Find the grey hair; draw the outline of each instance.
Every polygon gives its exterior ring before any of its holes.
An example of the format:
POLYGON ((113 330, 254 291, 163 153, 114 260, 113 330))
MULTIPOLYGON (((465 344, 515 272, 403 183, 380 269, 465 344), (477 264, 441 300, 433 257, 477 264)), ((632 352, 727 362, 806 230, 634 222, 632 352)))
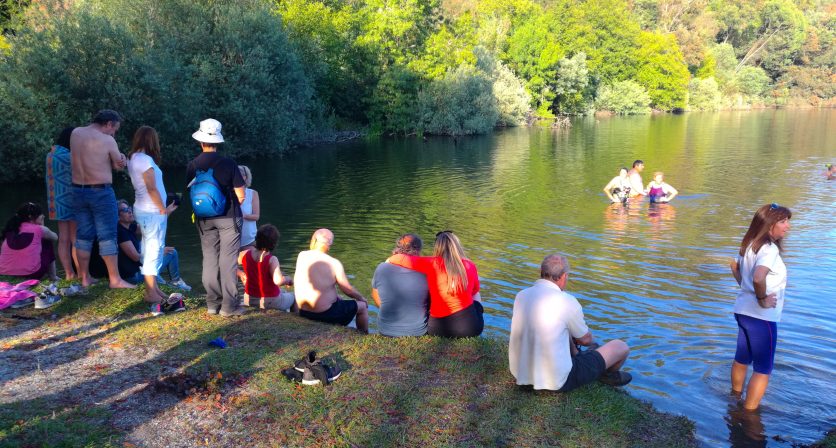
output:
POLYGON ((569 264, 568 260, 564 255, 556 253, 545 257, 541 264, 541 269, 540 278, 556 281, 565 274, 569 272, 569 264))

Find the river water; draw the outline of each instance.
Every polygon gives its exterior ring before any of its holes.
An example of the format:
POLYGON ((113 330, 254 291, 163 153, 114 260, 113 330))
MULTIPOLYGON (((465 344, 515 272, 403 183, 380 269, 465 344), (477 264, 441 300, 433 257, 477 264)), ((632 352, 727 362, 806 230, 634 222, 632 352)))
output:
MULTIPOLYGON (((572 267, 568 290, 579 298, 596 339, 624 338, 633 348, 626 367, 635 378, 625 390, 665 411, 686 415, 697 423, 697 437, 706 446, 784 446, 815 441, 836 424, 836 312, 830 302, 836 300, 836 181, 825 181, 823 164, 836 162, 836 110, 772 111, 575 119, 570 129, 513 129, 486 136, 457 139, 382 139, 297 151, 276 159, 248 161, 261 200, 261 223, 274 223, 283 234, 277 254, 285 271, 292 274, 296 252, 305 249, 313 229, 326 226, 336 233, 332 254, 342 260, 354 285, 369 298, 371 277, 377 264, 387 257, 398 234, 411 231, 423 236, 430 251, 433 234, 439 230, 454 229, 479 270, 486 313, 486 335, 507 338, 514 295, 537 279, 541 258, 557 250, 568 256, 572 267), (727 268, 757 207, 774 202, 789 207, 794 212, 784 258, 790 274, 774 372, 759 414, 740 413, 729 395, 729 368, 734 352, 737 328, 731 311, 737 287, 727 268), (669 205, 609 205, 600 189, 623 167, 635 159, 645 160, 644 181, 649 181, 654 171, 665 171, 665 180, 681 192, 669 205)), ((168 239, 182 254, 181 268, 188 283, 200 286, 200 251, 197 233, 184 210, 172 215, 168 239)), ((43 185, 3 188, 0 204, 7 211, 22 199, 44 198, 43 185)), ((182 191, 186 182, 184 170, 168 169, 165 176, 168 191, 182 191)), ((120 175, 118 189, 123 197, 133 198, 128 181, 120 175)))

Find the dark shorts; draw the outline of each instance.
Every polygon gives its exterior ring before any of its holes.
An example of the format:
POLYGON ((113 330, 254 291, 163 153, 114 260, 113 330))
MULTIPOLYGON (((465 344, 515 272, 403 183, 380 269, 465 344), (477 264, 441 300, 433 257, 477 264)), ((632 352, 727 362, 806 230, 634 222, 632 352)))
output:
POLYGON ((332 324, 346 326, 353 320, 357 313, 358 308, 356 300, 338 300, 326 311, 318 313, 302 310, 299 311, 300 316, 312 320, 332 324))
POLYGON ((735 314, 739 329, 735 361, 741 364, 747 365, 752 364, 755 372, 768 375, 772 373, 777 342, 777 323, 741 314, 735 314))
POLYGON ((572 367, 565 383, 559 390, 559 392, 567 392, 589 383, 596 381, 606 371, 606 364, 602 355, 595 350, 588 350, 582 352, 575 356, 572 356, 572 367))
POLYGON ((25 277, 31 279, 40 279, 44 277, 50 269, 51 264, 55 261, 54 249, 52 241, 46 240, 42 240, 42 249, 40 255, 40 266, 37 271, 25 277))
POLYGON ((479 301, 474 301, 472 305, 449 316, 442 318, 429 317, 427 330, 427 334, 435 336, 455 338, 475 337, 480 335, 484 329, 483 306, 479 301))

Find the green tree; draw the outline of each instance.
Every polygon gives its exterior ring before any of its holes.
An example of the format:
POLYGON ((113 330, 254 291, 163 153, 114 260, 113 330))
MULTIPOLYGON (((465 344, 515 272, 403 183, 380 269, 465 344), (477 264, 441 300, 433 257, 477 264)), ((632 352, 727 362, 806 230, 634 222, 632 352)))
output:
POLYGON ((639 65, 635 80, 648 91, 653 107, 662 110, 671 110, 675 108, 684 108, 686 103, 688 84, 690 76, 674 36, 648 32, 642 32, 640 38, 640 46, 636 53, 636 59, 639 65))
POLYGON ((747 66, 741 69, 737 74, 737 85, 741 93, 750 97, 758 98, 767 92, 770 86, 770 79, 768 75, 762 68, 747 66))
POLYGON ((277 11, 281 16, 286 27, 289 38, 297 49, 306 72, 316 89, 318 99, 327 115, 332 114, 349 123, 368 123, 366 113, 367 102, 363 99, 369 98, 379 76, 379 71, 376 57, 369 49, 355 44, 362 27, 360 16, 350 5, 333 2, 326 3, 318 1, 300 0, 282 0, 277 2, 277 11))
POLYGON ((435 32, 440 24, 440 0, 363 0, 357 12, 361 17, 362 29, 356 43, 378 55, 380 66, 385 69, 394 64, 406 65, 422 51, 425 40, 435 32))
POLYGON ((423 74, 430 79, 442 79, 449 70, 454 70, 461 65, 475 66, 476 60, 473 51, 475 44, 475 38, 469 16, 465 16, 466 18, 458 21, 452 26, 442 25, 439 30, 426 40, 424 50, 419 57, 408 64, 411 69, 423 74))
POLYGON ((473 50, 477 58, 477 68, 485 73, 492 81, 492 90, 498 113, 497 126, 519 126, 525 124, 529 116, 531 99, 523 82, 504 64, 497 60, 496 56, 484 47, 477 47, 473 50))
POLYGON ((417 129, 420 119, 420 114, 418 110, 418 93, 426 82, 420 75, 406 67, 395 65, 386 70, 375 88, 370 104, 369 113, 373 133, 380 133, 408 135, 417 129))
POLYGON ((722 43, 716 45, 710 49, 711 55, 715 63, 715 71, 714 69, 715 78, 721 88, 725 88, 730 85, 734 90, 736 88, 734 85, 736 68, 738 64, 734 49, 731 44, 726 43, 722 43))
POLYGON ((429 134, 451 135, 455 136, 488 132, 493 129, 499 117, 496 101, 492 93, 492 82, 483 72, 468 65, 463 65, 449 73, 442 79, 432 81, 419 95, 419 103, 421 114, 421 129, 429 134))
POLYGON ((650 112, 650 97, 644 87, 633 81, 627 80, 625 81, 618 81, 610 85, 605 85, 600 88, 595 103, 597 109, 602 110, 610 111, 617 114, 642 114, 650 112))
POLYGON ((555 79, 550 86, 550 90, 556 94, 555 110, 563 114, 577 114, 587 112, 591 107, 591 99, 594 89, 590 89, 589 71, 587 67, 586 53, 580 52, 569 58, 562 58, 558 63, 555 79))
POLYGON ((689 88, 689 99, 688 104, 689 110, 711 111, 719 109, 721 104, 721 96, 718 84, 712 76, 704 79, 695 78, 690 81, 689 88))
POLYGON ((26 164, 27 170, 17 170, 5 163, 0 170, 0 181, 43 174, 43 157, 53 135, 66 125, 85 123, 95 110, 109 106, 127 117, 118 138, 124 146, 137 126, 147 123, 158 130, 165 149, 164 162, 179 164, 194 154, 194 143, 190 136, 200 120, 209 116, 221 120, 228 142, 225 149, 234 155, 273 154, 304 137, 307 132, 313 91, 276 15, 260 0, 217 1, 201 5, 188 0, 92 0, 62 11, 32 18, 12 39, 13 51, 0 59, 0 127, 13 130, 4 137, 7 144, 0 147, 0 158, 26 164))

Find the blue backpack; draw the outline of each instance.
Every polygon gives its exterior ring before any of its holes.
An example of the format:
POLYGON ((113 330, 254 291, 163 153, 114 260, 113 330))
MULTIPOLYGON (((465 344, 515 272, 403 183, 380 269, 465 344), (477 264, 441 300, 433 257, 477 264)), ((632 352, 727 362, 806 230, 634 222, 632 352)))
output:
POLYGON ((190 185, 190 199, 195 216, 199 218, 205 218, 216 217, 224 214, 227 198, 219 184, 213 175, 213 168, 206 171, 198 170, 196 175, 190 185))

